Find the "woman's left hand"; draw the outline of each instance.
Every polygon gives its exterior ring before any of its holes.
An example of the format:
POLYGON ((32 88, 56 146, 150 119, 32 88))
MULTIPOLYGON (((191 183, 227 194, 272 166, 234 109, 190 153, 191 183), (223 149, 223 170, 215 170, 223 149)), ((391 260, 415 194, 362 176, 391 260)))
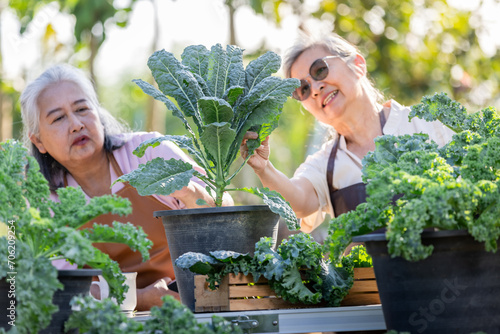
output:
POLYGON ((161 299, 164 295, 170 295, 180 301, 180 297, 178 293, 168 289, 168 284, 173 281, 170 277, 165 277, 158 280, 152 284, 141 289, 137 289, 137 305, 136 309, 139 311, 148 311, 154 306, 161 306, 163 303, 161 299))
MULTIPOLYGON (((208 193, 204 187, 199 184, 195 182, 190 182, 189 185, 171 194, 174 197, 183 202, 186 206, 186 208, 190 208, 211 207, 215 206, 214 200, 208 193), (195 202, 199 199, 203 199, 208 205, 199 205, 195 202)), ((222 206, 231 206, 235 204, 231 196, 225 191, 223 198, 222 206)))

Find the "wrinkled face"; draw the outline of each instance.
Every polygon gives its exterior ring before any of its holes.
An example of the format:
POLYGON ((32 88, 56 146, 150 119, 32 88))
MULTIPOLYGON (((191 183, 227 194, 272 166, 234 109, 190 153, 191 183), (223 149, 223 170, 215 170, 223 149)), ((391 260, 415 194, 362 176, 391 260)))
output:
POLYGON ((307 81, 310 85, 308 88, 310 92, 308 97, 302 101, 303 106, 320 121, 327 124, 335 126, 346 110, 349 106, 353 106, 363 93, 360 80, 365 74, 365 64, 364 60, 361 56, 357 55, 353 61, 353 67, 352 69, 347 65, 346 60, 339 57, 329 57, 333 55, 322 47, 313 47, 303 52, 292 65, 291 70, 291 77, 307 81), (317 60, 323 58, 328 65, 327 74, 322 80, 317 81, 310 75, 311 65, 317 60))
POLYGON ((40 111, 39 120, 39 136, 31 135, 30 139, 37 147, 41 153, 48 153, 56 160, 68 169, 83 163, 96 155, 104 153, 104 130, 96 110, 96 106, 92 105, 90 101, 78 85, 72 82, 65 81, 48 86, 40 95, 37 102, 40 111))

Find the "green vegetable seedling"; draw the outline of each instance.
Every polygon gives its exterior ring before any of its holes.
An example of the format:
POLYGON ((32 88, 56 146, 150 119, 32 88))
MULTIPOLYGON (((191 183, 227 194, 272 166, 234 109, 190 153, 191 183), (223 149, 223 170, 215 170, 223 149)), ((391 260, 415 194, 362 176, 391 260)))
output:
POLYGON ((187 47, 181 55, 181 62, 173 54, 163 50, 155 52, 149 59, 148 64, 159 89, 148 83, 141 80, 134 80, 144 92, 165 104, 168 110, 181 120, 187 132, 186 136, 168 135, 143 142, 134 152, 137 156, 143 156, 146 148, 158 146, 161 141, 169 140, 186 150, 205 171, 205 175, 193 169, 190 164, 173 159, 167 161, 161 158, 154 159, 130 173, 119 178, 118 181, 128 182, 137 189, 141 195, 168 195, 187 186, 192 177, 196 176, 207 184, 207 189, 213 196, 216 206, 221 206, 224 192, 238 190, 245 191, 260 196, 273 212, 280 214, 285 220, 291 230, 298 229, 298 222, 288 203, 277 193, 268 189, 246 188, 237 189, 228 187, 231 181, 247 161, 243 161, 235 171, 231 168, 239 153, 239 147, 247 130, 258 132, 259 139, 249 143, 250 155, 277 126, 285 102, 299 84, 298 79, 283 79, 271 75, 279 70, 281 63, 280 57, 273 52, 269 52, 250 62, 245 70, 243 63, 243 50, 235 46, 227 46, 225 51, 219 43, 209 50, 201 45, 187 47))
POLYGON ((0 214, 0 227, 4 227, 4 235, 0 234, 0 281, 15 272, 16 323, 14 329, 19 333, 36 333, 48 326, 57 307, 52 302, 54 291, 64 288, 57 278, 57 269, 52 265, 51 260, 65 259, 81 267, 85 265, 101 270, 110 287, 110 295, 121 303, 127 287, 123 285, 125 279, 117 263, 93 246, 93 243, 112 242, 127 244, 131 249, 140 251, 144 260, 149 259, 149 249, 152 243, 142 229, 129 223, 124 224, 115 222, 112 226, 94 224, 92 228, 80 229, 85 223, 102 214, 109 213, 126 215, 131 212, 130 202, 126 199, 110 195, 92 198, 88 204, 81 188, 64 187, 57 190, 59 202, 52 202, 48 183, 40 171, 38 163, 19 142, 8 141, 0 144, 0 214))

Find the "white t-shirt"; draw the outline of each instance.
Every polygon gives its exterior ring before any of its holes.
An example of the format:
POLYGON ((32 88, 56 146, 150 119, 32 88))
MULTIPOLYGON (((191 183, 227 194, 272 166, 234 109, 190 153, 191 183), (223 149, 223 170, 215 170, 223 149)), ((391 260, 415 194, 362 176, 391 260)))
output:
MULTIPOLYGON (((308 179, 314 187, 319 199, 320 204, 316 212, 302 219, 301 224, 301 230, 308 233, 315 229, 324 221, 327 212, 332 217, 335 215, 332 208, 326 175, 328 160, 332 149, 336 139, 332 139, 324 144, 319 151, 307 157, 306 161, 299 166, 293 177, 302 177, 308 179)), ((428 122, 416 117, 409 121, 410 108, 401 105, 392 99, 390 102, 390 113, 382 132, 388 135, 401 135, 419 133, 425 133, 440 146, 442 146, 450 141, 454 132, 439 122, 428 122)), ((333 188, 340 189, 361 182, 362 182, 362 163, 361 159, 347 149, 345 138, 340 135, 333 176, 333 188)))

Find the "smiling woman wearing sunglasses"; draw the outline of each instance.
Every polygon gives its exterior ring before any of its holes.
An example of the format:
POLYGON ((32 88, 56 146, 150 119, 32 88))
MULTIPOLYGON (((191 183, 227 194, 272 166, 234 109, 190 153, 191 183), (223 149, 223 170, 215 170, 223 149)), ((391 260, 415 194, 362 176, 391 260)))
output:
MULTIPOLYGON (((443 145, 451 139, 452 131, 438 122, 430 123, 417 118, 408 121, 409 108, 398 104, 395 100, 384 101, 384 97, 374 86, 368 77, 366 61, 357 48, 337 35, 332 34, 322 38, 304 37, 286 53, 284 61, 284 71, 288 77, 301 79, 301 86, 292 94, 318 121, 331 127, 336 131, 333 139, 326 142, 319 151, 309 156, 290 179, 275 168, 269 160, 269 137, 265 140, 248 162, 260 179, 264 186, 280 192, 291 205, 298 217, 302 219, 302 231, 310 232, 322 223, 327 212, 333 217, 352 210, 366 199, 365 185, 361 181, 362 158, 375 148, 374 138, 383 134, 399 135, 426 132, 438 145, 443 145)), ((248 132, 241 146, 241 154, 245 159, 247 155, 246 139, 256 138, 256 133, 248 132)))

